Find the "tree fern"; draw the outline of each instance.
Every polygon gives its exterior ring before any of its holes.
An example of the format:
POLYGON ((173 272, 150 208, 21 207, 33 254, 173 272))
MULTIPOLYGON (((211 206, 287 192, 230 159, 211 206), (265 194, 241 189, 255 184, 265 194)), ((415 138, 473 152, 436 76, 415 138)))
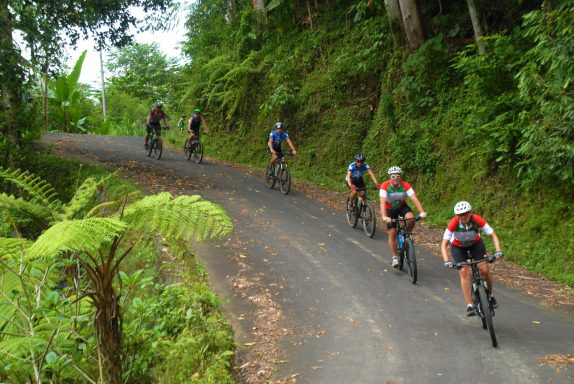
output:
POLYGON ((62 208, 64 218, 69 219, 76 217, 80 213, 85 210, 95 201, 100 183, 95 180, 95 178, 89 177, 77 189, 75 194, 69 203, 65 204, 62 208))
POLYGON ((66 221, 55 224, 42 234, 30 248, 26 252, 25 257, 29 259, 54 257, 68 251, 75 252, 93 252, 99 250, 105 243, 110 242, 113 238, 122 234, 127 226, 119 220, 111 218, 92 218, 90 219, 66 221))
POLYGON ((6 238, 0 237, 0 260, 4 260, 8 258, 16 258, 20 257, 24 250, 32 244, 29 240, 21 238, 6 238))
POLYGON ((126 209, 123 219, 130 227, 145 233, 157 232, 171 239, 189 239, 193 237, 197 240, 211 239, 231 232, 233 228, 233 224, 223 208, 216 204, 202 199, 200 195, 188 196, 180 196, 174 199, 167 191, 153 196, 147 197, 131 205, 126 209))
POLYGON ((47 182, 39 177, 37 177, 27 171, 22 172, 19 169, 13 170, 9 168, 7 169, 0 167, 0 178, 19 186, 31 196, 33 201, 49 207, 56 208, 62 204, 57 198, 57 194, 53 187, 47 182))
POLYGON ((55 220, 57 216, 56 212, 43 205, 27 201, 21 198, 17 198, 13 196, 2 193, 0 196, 0 208, 11 214, 11 216, 22 217, 29 217, 42 223, 47 224, 55 220))
POLYGON ((96 217, 111 217, 120 214, 122 209, 126 206, 142 198, 140 191, 136 191, 128 194, 117 200, 102 203, 96 206, 86 213, 85 218, 96 217))

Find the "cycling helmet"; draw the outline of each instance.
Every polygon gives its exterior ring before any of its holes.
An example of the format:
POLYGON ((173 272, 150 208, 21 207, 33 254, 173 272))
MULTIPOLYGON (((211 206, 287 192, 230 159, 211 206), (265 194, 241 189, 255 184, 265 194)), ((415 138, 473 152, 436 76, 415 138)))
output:
POLYGON ((388 173, 389 175, 394 174, 402 174, 402 169, 400 167, 396 166, 393 166, 388 169, 388 173))
POLYGON ((202 110, 199 108, 195 108, 194 111, 194 113, 202 113, 202 110))
POLYGON ((157 108, 162 108, 163 107, 163 103, 161 102, 157 102, 156 105, 157 108))
POLYGON ((471 211, 472 209, 471 204, 465 201, 459 201, 454 207, 454 213, 457 215, 466 213, 471 211))
POLYGON ((363 154, 359 153, 355 155, 355 160, 364 162, 365 160, 365 156, 363 154))
POLYGON ((275 124, 275 129, 283 129, 283 123, 279 122, 275 124))

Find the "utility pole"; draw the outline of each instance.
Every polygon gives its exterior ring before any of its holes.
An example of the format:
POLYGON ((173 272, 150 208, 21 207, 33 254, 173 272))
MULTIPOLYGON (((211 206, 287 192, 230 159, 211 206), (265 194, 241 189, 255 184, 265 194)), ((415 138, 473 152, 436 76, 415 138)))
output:
POLYGON ((104 68, 102 50, 101 45, 99 48, 100 63, 101 81, 102 100, 103 112, 104 121, 106 121, 107 117, 106 93, 105 83, 104 72, 104 68))

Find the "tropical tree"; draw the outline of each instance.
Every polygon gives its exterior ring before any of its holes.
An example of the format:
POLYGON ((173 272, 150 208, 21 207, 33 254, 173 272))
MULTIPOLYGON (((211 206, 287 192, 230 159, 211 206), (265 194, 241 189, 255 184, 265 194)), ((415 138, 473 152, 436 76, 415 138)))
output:
MULTIPOLYGON (((87 203, 94 194, 92 187, 80 188, 69 205, 60 205, 49 185, 30 174, 17 171, 1 170, 0 176, 24 188, 30 196, 30 201, 2 194, 4 206, 17 213, 21 211, 42 216, 49 222, 54 223, 32 243, 22 239, 0 238, 0 259, 14 254, 25 263, 43 262, 50 265, 63 260, 75 260, 86 274, 87 282, 81 292, 75 292, 78 301, 86 296, 94 309, 94 323, 97 336, 98 353, 102 356, 102 381, 112 383, 121 383, 122 377, 121 311, 118 275, 122 262, 137 243, 159 236, 169 241, 188 240, 193 237, 197 240, 209 239, 229 233, 233 227, 230 219, 220 206, 204 200, 199 196, 180 196, 174 199, 168 192, 134 201, 133 194, 115 201, 101 203, 86 212, 87 203), (19 256, 15 248, 21 249, 19 256)), ((40 375, 38 368, 38 356, 46 355, 52 340, 44 340, 40 344, 21 343, 26 349, 37 348, 31 356, 35 375, 40 375)), ((31 338, 35 335, 34 330, 22 327, 22 332, 3 336, 31 338)), ((0 307, 14 308, 13 302, 0 302, 0 307)), ((10 299, 4 290, 4 300, 10 299)))

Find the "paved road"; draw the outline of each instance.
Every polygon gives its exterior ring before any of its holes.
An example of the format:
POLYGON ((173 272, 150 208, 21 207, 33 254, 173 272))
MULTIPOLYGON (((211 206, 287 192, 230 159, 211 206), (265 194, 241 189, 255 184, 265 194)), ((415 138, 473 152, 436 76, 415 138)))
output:
POLYGON ((276 190, 267 190, 259 175, 237 171, 207 158, 201 166, 184 161, 180 152, 167 150, 160 161, 147 158, 140 147, 141 139, 120 137, 46 135, 43 140, 73 149, 76 154, 97 158, 111 166, 141 164, 162 174, 177 174, 182 178, 177 187, 184 193, 199 193, 225 207, 238 226, 234 237, 198 247, 217 292, 229 301, 224 305, 241 343, 253 340, 258 331, 251 328, 256 319, 248 319, 255 300, 239 293, 237 276, 258 281, 281 313, 279 328, 292 330, 279 339, 281 365, 277 366, 276 379, 296 374, 299 383, 574 383, 574 367, 557 371, 547 365, 538 366, 538 359, 549 354, 574 353, 574 310, 547 307, 515 290, 498 285, 496 291, 500 306, 494 319, 500 348, 492 348, 487 333, 481 328, 477 318, 466 318, 456 272, 443 270, 441 258, 418 247, 419 281, 416 286, 411 284, 406 273, 392 270, 386 244, 386 234, 378 231, 373 240, 347 226, 343 213, 324 206, 294 190, 286 197, 276 190))

